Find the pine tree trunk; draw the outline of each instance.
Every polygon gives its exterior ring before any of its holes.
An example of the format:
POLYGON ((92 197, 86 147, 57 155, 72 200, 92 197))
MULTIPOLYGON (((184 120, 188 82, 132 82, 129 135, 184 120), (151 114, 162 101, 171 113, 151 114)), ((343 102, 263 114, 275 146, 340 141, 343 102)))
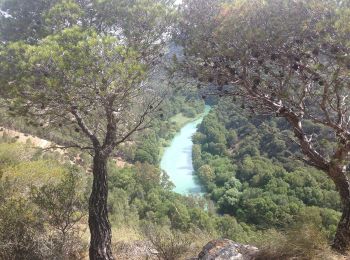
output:
POLYGON ((100 155, 96 151, 96 154, 93 159, 93 184, 92 191, 90 196, 89 205, 89 225, 91 236, 90 246, 89 251, 90 260, 112 260, 113 258, 111 248, 111 228, 110 223, 108 218, 107 201, 108 192, 107 179, 107 158, 100 155))
POLYGON ((350 249, 350 201, 345 205, 343 205, 343 210, 341 218, 337 228, 336 234, 333 243, 332 248, 341 253, 346 253, 346 251, 350 249))
POLYGON ((336 234, 332 246, 332 248, 340 253, 344 253, 350 249, 350 182, 347 171, 345 166, 338 165, 335 163, 331 164, 329 174, 334 182, 339 193, 342 205, 342 215, 340 220, 338 224, 336 234))

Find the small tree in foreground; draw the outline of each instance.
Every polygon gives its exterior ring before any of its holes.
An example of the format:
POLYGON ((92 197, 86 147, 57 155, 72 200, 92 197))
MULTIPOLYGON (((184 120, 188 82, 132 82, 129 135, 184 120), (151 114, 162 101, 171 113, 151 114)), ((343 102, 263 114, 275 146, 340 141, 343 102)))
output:
POLYGON ((230 97, 234 100, 239 97, 244 107, 253 113, 262 113, 285 118, 294 132, 295 140, 299 145, 307 163, 323 171, 333 180, 341 198, 343 208, 333 245, 334 249, 344 253, 350 246, 350 181, 348 168, 350 160, 350 18, 349 1, 322 1, 244 0, 240 1, 208 0, 190 0, 183 3, 182 10, 183 14, 177 37, 184 48, 185 58, 183 65, 187 72, 198 79, 204 85, 209 85, 203 91, 203 98, 212 95, 230 97), (310 121, 317 126, 328 129, 326 137, 307 131, 304 127, 305 121, 310 121), (324 149, 323 142, 330 142, 336 144, 334 149, 324 149))
POLYGON ((190 247, 192 243, 193 239, 190 234, 181 233, 181 231, 176 230, 172 230, 168 227, 164 226, 157 226, 149 224, 144 224, 142 231, 144 235, 149 241, 151 244, 151 248, 149 248, 150 252, 157 256, 158 260, 174 260, 179 259, 186 254, 190 247))
POLYGON ((53 231, 51 236, 52 244, 52 259, 59 257, 62 259, 72 259, 74 254, 75 254, 84 247, 81 242, 81 227, 78 226, 86 215, 86 201, 83 195, 85 187, 82 177, 78 172, 78 168, 71 167, 63 177, 60 183, 56 185, 44 185, 41 187, 33 187, 31 191, 31 200, 40 210, 42 215, 44 215, 44 221, 48 223, 50 227, 53 231))

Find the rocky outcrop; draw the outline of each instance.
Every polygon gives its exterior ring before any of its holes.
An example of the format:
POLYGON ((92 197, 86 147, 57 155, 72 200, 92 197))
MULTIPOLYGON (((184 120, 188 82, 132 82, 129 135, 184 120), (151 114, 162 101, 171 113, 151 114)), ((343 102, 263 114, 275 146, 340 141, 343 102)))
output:
POLYGON ((258 252, 258 248, 253 246, 240 244, 227 239, 217 239, 219 240, 214 240, 205 245, 202 250, 199 254, 198 257, 193 259, 200 260, 251 260, 255 259, 255 256, 258 252))

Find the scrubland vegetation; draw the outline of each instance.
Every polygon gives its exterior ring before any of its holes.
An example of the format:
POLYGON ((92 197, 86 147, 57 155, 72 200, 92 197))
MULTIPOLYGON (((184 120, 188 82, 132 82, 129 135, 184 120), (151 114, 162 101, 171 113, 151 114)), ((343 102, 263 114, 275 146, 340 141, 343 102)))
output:
POLYGON ((20 144, 19 138, 3 135, 0 141, 0 259, 89 259, 97 260, 128 259, 183 259, 195 256, 207 241, 220 237, 258 246, 261 250, 256 259, 340 259, 350 251, 350 181, 349 177, 350 131, 350 4, 348 0, 298 0, 294 1, 272 0, 187 0, 176 4, 171 0, 0 0, 0 132, 8 128, 49 140, 61 150, 39 149, 29 142, 20 144), (212 110, 204 119, 193 138, 193 163, 195 174, 205 190, 204 194, 185 196, 175 193, 169 177, 158 166, 164 149, 183 125, 201 114, 206 103, 212 110), (123 160, 124 167, 116 167, 116 158, 123 160))
MULTIPOLYGON (((241 160, 236 162, 232 160, 234 153, 226 141, 221 156, 217 150, 206 150, 206 136, 216 136, 215 132, 220 126, 215 118, 221 112, 214 110, 203 122, 194 138, 196 144, 193 149, 203 149, 199 156, 205 159, 193 158, 203 184, 207 189, 209 200, 204 197, 185 197, 171 191, 173 186, 165 174, 160 171, 157 163, 153 165, 149 162, 139 163, 118 170, 112 160, 108 165, 108 178, 109 194, 108 209, 114 237, 112 247, 117 257, 125 246, 134 246, 135 241, 152 241, 145 247, 147 252, 156 249, 161 259, 180 259, 198 254, 202 246, 212 238, 219 237, 228 238, 238 242, 254 244, 267 249, 262 254, 271 257, 288 252, 289 256, 317 257, 325 253, 334 234, 339 216, 339 203, 334 200, 337 196, 333 185, 317 171, 310 173, 305 165, 297 164, 299 175, 289 175, 283 163, 274 158, 274 164, 264 154, 241 154, 241 160), (306 202, 306 194, 322 194, 306 202), (246 172, 246 179, 240 179, 241 170, 246 172), (273 183, 280 183, 273 189, 271 188, 273 183), (249 159, 257 164, 248 164, 249 159)), ((0 228, 2 232, 1 245, 4 259, 13 257, 17 259, 73 259, 86 256, 88 243, 87 228, 87 203, 91 180, 91 175, 87 172, 88 168, 73 166, 63 158, 58 159, 57 155, 35 149, 30 145, 16 143, 14 139, 7 139, 0 144, 1 175, 1 223, 0 228)), ((252 139, 255 143, 249 143, 247 136, 237 137, 236 143, 247 141, 247 146, 258 147, 257 141, 264 139, 265 131, 256 131, 261 135, 252 139)), ((250 126, 244 124, 244 116, 237 114, 236 122, 243 120, 240 130, 250 126)))

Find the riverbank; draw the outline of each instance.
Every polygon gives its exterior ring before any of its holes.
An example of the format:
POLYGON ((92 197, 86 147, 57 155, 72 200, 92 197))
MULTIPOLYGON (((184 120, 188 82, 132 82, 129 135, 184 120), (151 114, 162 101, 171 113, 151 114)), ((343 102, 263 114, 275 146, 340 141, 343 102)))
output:
POLYGON ((205 108, 203 112, 194 117, 188 117, 183 114, 184 113, 179 113, 171 117, 169 120, 171 123, 176 124, 176 128, 175 126, 176 131, 171 136, 171 138, 165 139, 161 138, 161 144, 159 152, 160 158, 162 158, 164 154, 165 149, 169 147, 171 144, 171 142, 179 131, 187 124, 197 120, 203 117, 208 113, 210 109, 210 107, 208 111, 205 110, 210 106, 205 106, 205 108))

